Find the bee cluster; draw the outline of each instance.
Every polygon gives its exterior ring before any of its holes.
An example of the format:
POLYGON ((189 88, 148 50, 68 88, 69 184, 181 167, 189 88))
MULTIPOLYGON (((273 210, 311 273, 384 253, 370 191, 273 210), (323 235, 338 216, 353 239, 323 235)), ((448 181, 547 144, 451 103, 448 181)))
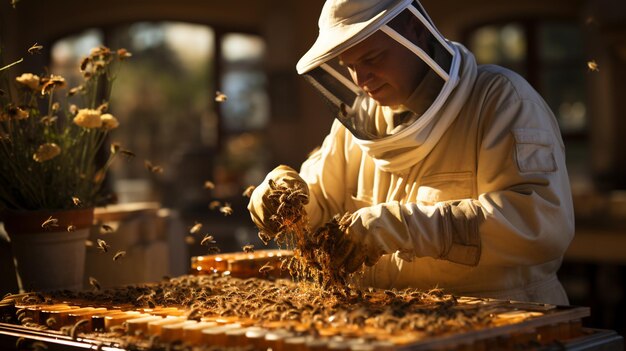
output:
POLYGON ((296 281, 311 281, 323 288, 345 296, 349 293, 347 286, 350 274, 337 264, 336 258, 342 254, 338 250, 342 247, 336 244, 344 234, 350 217, 348 213, 341 217, 337 216, 314 232, 308 224, 308 219, 304 206, 308 200, 308 194, 297 183, 293 188, 269 179, 270 192, 268 196, 270 203, 268 207, 276 210, 270 217, 270 227, 272 231, 260 230, 259 237, 266 244, 273 240, 280 246, 293 251, 293 255, 282 261, 281 269, 287 271, 296 281))
POLYGON ((21 324, 41 329, 60 330, 73 338, 98 339, 115 337, 116 344, 128 348, 147 342, 152 346, 159 342, 174 342, 180 346, 190 341, 170 336, 164 338, 165 324, 177 322, 181 330, 185 327, 200 329, 202 334, 212 335, 217 325, 209 323, 234 324, 246 327, 244 333, 251 330, 268 333, 280 330, 292 336, 320 340, 343 340, 392 343, 394 349, 402 345, 412 344, 455 333, 469 332, 518 322, 538 317, 549 312, 551 307, 540 306, 544 311, 523 311, 511 302, 474 298, 458 298, 439 289, 424 291, 413 289, 394 290, 350 289, 349 295, 341 297, 314 284, 281 279, 274 281, 256 278, 242 279, 216 274, 212 275, 189 275, 167 279, 155 284, 136 285, 98 291, 71 292, 63 291, 43 295, 39 293, 6 296, 0 303, 0 309, 10 305, 16 309, 15 317, 21 324), (43 311, 42 306, 53 305, 61 302, 71 304, 44 315, 35 315, 32 311, 43 311), (107 318, 119 323, 97 325, 96 320, 101 313, 109 313, 107 318), (150 326, 152 322, 160 328, 133 330, 141 322, 150 326), (76 310, 77 318, 69 320, 67 315, 76 310), (98 312, 104 306, 108 312, 98 312), (72 323, 64 326, 62 321, 72 323))

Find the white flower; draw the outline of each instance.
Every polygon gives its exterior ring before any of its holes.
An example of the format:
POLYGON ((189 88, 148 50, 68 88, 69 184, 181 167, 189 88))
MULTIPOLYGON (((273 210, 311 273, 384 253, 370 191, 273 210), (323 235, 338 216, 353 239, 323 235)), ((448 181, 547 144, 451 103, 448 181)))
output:
POLYGON ((24 73, 18 77, 16 77, 16 81, 21 84, 35 91, 37 91, 39 88, 40 81, 40 77, 31 73, 24 73))
POLYGON ((102 128, 106 130, 111 130, 116 128, 120 125, 118 121, 113 115, 109 114, 104 114, 100 116, 102 123, 102 128))
POLYGON ((94 109, 80 109, 75 117, 74 116, 73 122, 77 125, 81 127, 88 128, 100 128, 103 123, 101 117, 101 111, 94 109))

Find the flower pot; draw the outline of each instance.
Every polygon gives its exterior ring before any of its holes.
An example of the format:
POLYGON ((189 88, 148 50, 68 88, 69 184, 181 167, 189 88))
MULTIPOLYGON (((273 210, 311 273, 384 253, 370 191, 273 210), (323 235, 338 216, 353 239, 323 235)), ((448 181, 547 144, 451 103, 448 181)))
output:
POLYGON ((52 211, 8 211, 4 213, 2 220, 11 241, 12 252, 17 262, 17 267, 24 289, 36 291, 71 290, 82 290, 86 250, 85 241, 88 237, 93 220, 93 208, 87 209, 52 211), (51 217, 58 220, 57 225, 43 228, 42 224, 51 217))

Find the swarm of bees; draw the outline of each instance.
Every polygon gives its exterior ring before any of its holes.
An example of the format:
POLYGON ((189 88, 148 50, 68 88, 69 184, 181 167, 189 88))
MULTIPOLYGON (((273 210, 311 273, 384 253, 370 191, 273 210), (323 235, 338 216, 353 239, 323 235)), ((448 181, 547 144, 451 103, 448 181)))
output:
POLYGON ((350 275, 336 260, 344 253, 338 252, 337 240, 343 235, 349 222, 350 214, 346 212, 345 216, 337 216, 328 223, 315 231, 310 230, 304 204, 308 203, 308 194, 297 182, 294 187, 290 187, 283 183, 278 183, 270 179, 268 199, 270 203, 268 207, 276 210, 270 217, 269 225, 271 232, 261 229, 258 236, 266 245, 273 239, 280 247, 284 246, 294 252, 293 256, 284 260, 281 265, 281 269, 287 270, 295 280, 310 280, 324 288, 331 290, 343 296, 347 296, 349 290, 347 284, 350 275))
MULTIPOLYGON (((280 325, 285 328, 300 326, 302 332, 319 335, 321 330, 332 328, 339 331, 359 331, 361 337, 367 337, 368 330, 376 330, 376 337, 384 334, 386 338, 398 334, 420 332, 421 338, 446 334, 453 330, 483 329, 495 325, 493 311, 502 311, 502 304, 493 305, 481 303, 481 299, 476 298, 472 304, 461 302, 455 297, 437 289, 422 291, 415 289, 389 290, 351 289, 346 299, 307 281, 295 282, 285 279, 273 281, 256 278, 240 279, 218 274, 208 275, 186 275, 148 284, 132 285, 111 289, 102 290, 96 279, 89 277, 90 284, 94 287, 93 291, 72 292, 67 290, 48 293, 52 301, 87 301, 95 306, 130 305, 140 308, 159 306, 180 306, 187 310, 186 316, 190 320, 198 320, 208 316, 235 317, 280 325)), ((75 338, 79 332, 83 333, 81 324, 77 323, 64 329, 67 334, 75 338)), ((18 311, 21 324, 33 322, 24 317, 24 311, 18 311)), ((261 274, 271 271, 271 266, 262 266, 261 274)), ((56 320, 48 320, 47 324, 57 326, 56 320)), ((116 337, 125 338, 125 334, 121 333, 116 337)), ((133 339, 139 336, 127 335, 133 339)))

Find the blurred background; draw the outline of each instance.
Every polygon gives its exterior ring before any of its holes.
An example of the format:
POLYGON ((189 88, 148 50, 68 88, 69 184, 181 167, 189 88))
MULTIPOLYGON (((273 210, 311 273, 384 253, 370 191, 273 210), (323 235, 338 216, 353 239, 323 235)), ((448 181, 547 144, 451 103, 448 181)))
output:
MULTIPOLYGON (((20 0, 13 9, 9 0, 0 1, 0 40, 3 65, 24 56, 25 60, 14 72, 43 73, 41 66, 66 78, 70 84, 79 79, 77 65, 96 45, 127 49, 134 55, 120 69, 110 104, 112 113, 121 121, 121 127, 113 133, 110 142, 118 142, 138 156, 133 160, 115 162, 107 184, 116 195, 120 206, 102 210, 99 219, 115 224, 117 238, 110 234, 109 241, 128 250, 136 262, 126 273, 104 271, 96 255, 88 256, 88 274, 97 274, 106 285, 134 283, 188 272, 190 257, 206 254, 206 249, 189 235, 189 228, 200 222, 204 233, 213 234, 222 251, 237 251, 248 243, 263 248, 246 209, 247 198, 241 195, 247 186, 258 184, 269 170, 282 163, 297 168, 329 131, 332 118, 319 94, 295 73, 295 63, 315 40, 322 0, 239 0, 219 1, 185 0, 82 1, 76 0, 20 0), (213 200, 229 204, 234 213, 228 216, 209 206, 213 200), (42 55, 28 56, 25 51, 35 43, 43 45, 42 55), (162 173, 147 172, 144 159, 164 169, 162 173), (225 102, 214 101, 217 90, 229 97, 225 102), (207 190, 205 181, 212 181, 215 187, 207 190)), ((496 63, 512 69, 524 76, 551 106, 560 124, 566 148, 577 221, 576 235, 559 273, 573 305, 591 306, 591 317, 584 321, 588 326, 615 330, 626 335, 626 86, 626 2, 622 0, 531 0, 521 1, 479 0, 425 0, 421 2, 444 35, 469 47, 480 63, 496 63)), ((16 289, 12 279, 3 279, 1 293, 16 289)), ((6 247, 0 249, 4 268, 11 257, 6 247)), ((6 268, 0 269, 0 276, 9 277, 6 268)))

